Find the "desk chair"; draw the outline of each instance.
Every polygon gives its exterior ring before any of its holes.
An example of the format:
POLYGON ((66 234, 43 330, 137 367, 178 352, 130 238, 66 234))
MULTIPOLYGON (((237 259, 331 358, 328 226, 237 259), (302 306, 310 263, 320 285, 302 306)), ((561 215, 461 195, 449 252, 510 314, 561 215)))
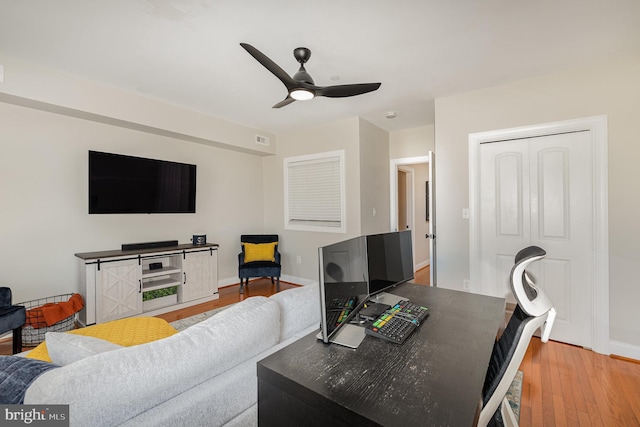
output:
POLYGON ((281 256, 278 250, 278 235, 241 235, 241 244, 242 252, 238 254, 238 273, 240 280, 240 294, 244 293, 244 284, 248 286, 249 278, 256 277, 270 277, 273 284, 276 279, 276 291, 279 292, 280 288, 281 264, 281 256))
POLYGON ((12 293, 10 288, 6 287, 0 287, 0 335, 13 330, 13 354, 20 353, 22 346, 22 328, 26 322, 26 307, 19 305, 12 305, 12 293))
POLYGON ((517 300, 517 305, 511 318, 504 332, 495 344, 486 377, 483 392, 483 407, 479 417, 478 426, 518 426, 517 421, 506 398, 506 394, 517 372, 535 331, 540 328, 542 333, 541 338, 542 342, 547 342, 556 316, 556 311, 552 303, 543 291, 537 288, 526 271, 527 266, 533 262, 542 259, 547 253, 536 245, 523 249, 515 255, 515 264, 511 271, 510 278, 510 283, 513 293, 517 300))

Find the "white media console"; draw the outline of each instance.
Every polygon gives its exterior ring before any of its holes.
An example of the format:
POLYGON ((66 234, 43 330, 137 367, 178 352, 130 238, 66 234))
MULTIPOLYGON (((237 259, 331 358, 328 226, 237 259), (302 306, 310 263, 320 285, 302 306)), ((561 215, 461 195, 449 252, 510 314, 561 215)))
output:
POLYGON ((79 292, 85 301, 85 308, 79 313, 79 320, 84 326, 142 314, 151 316, 175 310, 219 298, 217 271, 217 244, 182 244, 168 247, 131 250, 116 250, 74 254, 78 259, 79 292))

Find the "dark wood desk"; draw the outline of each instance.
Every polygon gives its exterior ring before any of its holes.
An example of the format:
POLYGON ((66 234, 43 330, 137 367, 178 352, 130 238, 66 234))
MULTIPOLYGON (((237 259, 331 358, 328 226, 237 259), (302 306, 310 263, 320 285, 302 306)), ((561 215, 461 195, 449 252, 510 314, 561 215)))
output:
POLYGON ((312 333, 258 362, 258 417, 260 426, 319 426, 469 426, 474 425, 478 413, 484 379, 497 332, 504 322, 505 299, 405 283, 390 292, 407 298, 430 308, 430 315, 403 345, 397 345, 368 335, 356 350, 333 344, 325 345, 312 333))

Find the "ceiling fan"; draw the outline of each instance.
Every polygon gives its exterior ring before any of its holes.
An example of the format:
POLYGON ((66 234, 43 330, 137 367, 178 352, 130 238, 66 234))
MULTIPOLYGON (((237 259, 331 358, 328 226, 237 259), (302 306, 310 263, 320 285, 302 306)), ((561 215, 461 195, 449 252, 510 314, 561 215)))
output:
POLYGON ((380 87, 382 83, 370 83, 324 86, 316 86, 312 78, 307 72, 303 65, 310 59, 311 52, 308 48, 301 47, 294 49, 293 54, 295 58, 300 64, 298 72, 291 77, 279 66, 256 48, 246 43, 239 44, 260 63, 280 80, 285 86, 288 92, 287 97, 282 101, 274 105, 273 108, 280 108, 289 104, 297 100, 308 100, 318 96, 323 96, 333 98, 337 98, 354 96, 374 91, 380 87))

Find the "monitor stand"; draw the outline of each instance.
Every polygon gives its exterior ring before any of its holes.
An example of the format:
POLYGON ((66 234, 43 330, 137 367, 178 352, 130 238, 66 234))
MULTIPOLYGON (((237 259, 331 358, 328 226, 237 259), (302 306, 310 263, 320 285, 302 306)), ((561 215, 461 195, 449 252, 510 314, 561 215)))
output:
MULTIPOLYGON (((364 327, 352 324, 344 324, 340 329, 332 338, 331 336, 330 343, 336 344, 354 349, 357 348, 364 339, 366 335, 364 327)), ((322 331, 317 334, 318 339, 322 340, 322 331)))
POLYGON ((396 304, 400 301, 404 300, 408 300, 408 298, 384 292, 375 295, 369 298, 369 301, 372 302, 386 304, 390 306, 394 306, 396 304))

